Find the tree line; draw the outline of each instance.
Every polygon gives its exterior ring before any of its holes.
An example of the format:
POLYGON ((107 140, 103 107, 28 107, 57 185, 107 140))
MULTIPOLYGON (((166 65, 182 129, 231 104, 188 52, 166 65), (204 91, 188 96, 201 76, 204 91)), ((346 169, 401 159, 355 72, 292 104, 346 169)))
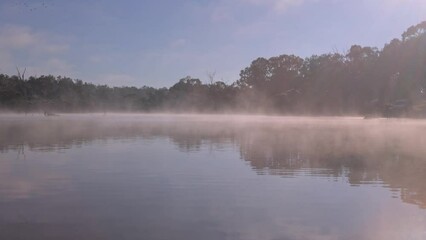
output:
POLYGON ((25 78, 24 73, 12 76, 0 74, 0 109, 27 112, 35 111, 56 112, 125 111, 153 112, 161 111, 190 112, 244 112, 292 114, 341 115, 354 114, 388 116, 426 116, 426 21, 407 28, 400 39, 393 39, 381 49, 357 45, 353 45, 346 53, 330 53, 303 58, 293 55, 281 55, 267 59, 262 57, 254 60, 251 64, 240 72, 240 78, 230 85, 220 81, 204 83, 199 79, 187 76, 169 88, 137 87, 110 87, 106 85, 97 85, 65 77, 45 76, 25 78))

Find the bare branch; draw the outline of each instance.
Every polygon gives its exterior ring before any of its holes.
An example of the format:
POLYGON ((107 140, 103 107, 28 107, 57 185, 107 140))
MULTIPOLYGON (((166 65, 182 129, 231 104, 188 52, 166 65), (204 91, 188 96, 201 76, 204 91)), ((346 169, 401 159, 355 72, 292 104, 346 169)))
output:
POLYGON ((22 80, 25 80, 25 76, 26 68, 24 68, 24 70, 22 74, 22 80))
POLYGON ((16 65, 16 69, 18 74, 18 79, 21 80, 21 74, 19 69, 16 65))
POLYGON ((213 84, 214 83, 214 79, 216 75, 216 70, 212 72, 207 71, 206 73, 208 78, 210 82, 210 84, 213 84))

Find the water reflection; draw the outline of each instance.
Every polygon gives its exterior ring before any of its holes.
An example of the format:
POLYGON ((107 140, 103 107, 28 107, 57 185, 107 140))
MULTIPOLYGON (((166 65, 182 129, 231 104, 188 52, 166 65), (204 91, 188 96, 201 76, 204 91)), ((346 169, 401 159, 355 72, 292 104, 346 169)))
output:
POLYGON ((424 126, 395 123, 388 126, 371 126, 368 122, 366 126, 348 126, 330 127, 306 130, 300 129, 276 129, 272 128, 260 130, 251 134, 247 134, 242 138, 240 146, 242 158, 249 162, 257 171, 288 176, 296 175, 300 173, 315 175, 323 175, 337 178, 344 177, 353 186, 380 182, 394 190, 399 188, 401 199, 405 202, 415 204, 426 209, 426 151, 423 147, 425 129, 424 126), (371 127, 381 128, 375 130, 371 127))
POLYGON ((165 239, 175 236, 210 239, 404 239, 411 233, 413 239, 422 239, 426 230, 422 208, 426 208, 426 150, 423 146, 426 140, 426 123, 422 121, 375 119, 377 120, 322 118, 236 117, 144 115, 68 115, 55 118, 12 116, 0 117, 0 227, 13 220, 20 224, 8 225, 9 235, 0 231, 0 236, 11 236, 26 228, 28 234, 39 232, 45 222, 63 222, 64 215, 69 216, 65 223, 85 222, 84 226, 53 225, 44 231, 51 234, 44 239, 53 239, 75 228, 69 238, 87 239, 77 232, 112 239, 149 235, 151 239, 165 239), (240 167, 243 160, 250 172, 271 177, 255 179, 240 167), (393 195, 416 209, 409 210, 403 206, 395 207, 393 195), (118 217, 125 225, 116 223, 118 217), (39 209, 30 208, 34 203, 39 209), (95 220, 94 213, 102 220, 95 220))
POLYGON ((54 118, 9 116, 1 118, 0 133, 0 151, 15 150, 18 158, 25 157, 25 148, 37 151, 57 151, 61 149, 77 148, 95 141, 104 141, 110 139, 139 139, 168 138, 182 151, 197 151, 204 145, 217 150, 231 146, 238 148, 242 159, 246 160, 258 174, 282 175, 287 177, 299 174, 322 175, 336 178, 345 177, 351 185, 356 185, 381 182, 393 190, 400 190, 401 199, 405 202, 415 204, 426 209, 426 147, 426 122, 420 121, 378 119, 374 120, 324 118, 320 119, 298 118, 250 118, 238 117, 232 118, 207 116, 197 117, 184 115, 172 117, 165 115, 142 116, 134 115, 127 116, 115 115, 106 117, 97 115, 82 116, 70 115, 70 116, 54 118))

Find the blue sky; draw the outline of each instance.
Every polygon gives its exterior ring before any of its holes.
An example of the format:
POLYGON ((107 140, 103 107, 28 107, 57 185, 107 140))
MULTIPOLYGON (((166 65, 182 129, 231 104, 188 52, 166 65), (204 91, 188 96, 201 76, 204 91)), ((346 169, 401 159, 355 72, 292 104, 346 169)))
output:
POLYGON ((0 73, 16 74, 16 66, 27 69, 27 75, 63 75, 98 84, 167 87, 188 75, 207 81, 207 73, 216 72, 215 79, 230 83, 238 79, 239 72, 257 57, 269 57, 284 54, 295 54, 303 57, 334 51, 345 52, 353 44, 381 47, 394 38, 398 38, 405 29, 426 19, 426 0, 200 0, 160 0, 154 1, 72 0, 0 0, 0 73))

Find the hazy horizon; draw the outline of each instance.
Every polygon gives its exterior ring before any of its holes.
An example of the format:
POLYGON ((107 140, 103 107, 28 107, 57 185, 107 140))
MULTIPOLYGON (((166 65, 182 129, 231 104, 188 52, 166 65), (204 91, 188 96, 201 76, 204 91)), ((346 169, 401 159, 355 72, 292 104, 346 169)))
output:
POLYGON ((0 0, 0 239, 15 240, 134 240, 219 240, 377 240, 426 240, 426 0, 125 0, 0 0))
POLYGON ((426 235, 426 209, 425 162, 426 120, 339 118, 299 118, 260 116, 175 115, 101 114, 68 114, 57 117, 22 115, 0 116, 0 239, 66 240, 119 239, 180 240, 197 239, 274 240, 278 239, 299 240, 303 239, 394 240, 406 239, 423 240, 426 235))

